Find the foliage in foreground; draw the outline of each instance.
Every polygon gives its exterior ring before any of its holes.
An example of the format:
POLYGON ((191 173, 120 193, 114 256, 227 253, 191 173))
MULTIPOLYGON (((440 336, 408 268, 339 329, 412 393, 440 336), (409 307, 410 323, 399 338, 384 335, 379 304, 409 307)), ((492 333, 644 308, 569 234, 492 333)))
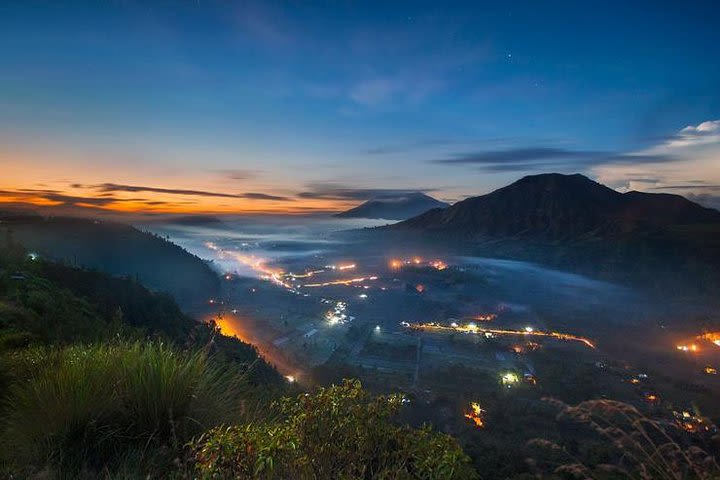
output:
POLYGON ((317 393, 300 395, 296 398, 284 398, 277 404, 280 414, 279 420, 266 423, 216 427, 191 444, 197 471, 201 478, 332 479, 470 479, 476 477, 467 457, 453 437, 433 432, 428 428, 415 429, 394 424, 390 418, 399 411, 404 398, 400 395, 372 397, 361 388, 360 381, 346 381, 342 385, 322 388, 317 393))
POLYGON ((201 432, 231 418, 238 418, 241 393, 241 379, 214 365, 203 352, 183 353, 161 343, 118 343, 60 348, 33 348, 15 352, 2 359, 18 378, 10 386, 5 399, 1 451, 4 461, 23 471, 46 468, 59 472, 113 470, 118 462, 127 462, 130 456, 139 464, 160 464, 172 467, 172 460, 180 454, 185 443, 201 432))
POLYGON ((599 464, 591 467, 556 443, 541 439, 531 440, 531 444, 542 451, 542 455, 535 462, 538 467, 548 467, 552 473, 569 478, 596 479, 683 480, 715 480, 720 478, 720 466, 713 455, 700 446, 683 439, 678 429, 665 422, 650 418, 631 405, 614 400, 593 400, 570 406, 556 400, 547 400, 559 408, 558 420, 566 420, 588 427, 607 441, 619 454, 617 461, 611 464, 599 464))

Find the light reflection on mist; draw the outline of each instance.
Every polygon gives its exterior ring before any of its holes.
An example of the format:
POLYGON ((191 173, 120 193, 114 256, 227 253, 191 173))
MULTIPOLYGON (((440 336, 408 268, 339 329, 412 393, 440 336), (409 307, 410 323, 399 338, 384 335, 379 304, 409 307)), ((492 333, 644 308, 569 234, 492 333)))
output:
POLYGON ((220 222, 208 226, 200 225, 185 225, 173 224, 171 220, 142 227, 167 238, 202 259, 211 260, 219 273, 232 272, 242 276, 251 277, 257 276, 256 271, 249 265, 230 255, 219 255, 219 251, 208 248, 206 244, 209 240, 222 250, 240 252, 263 261, 266 265, 274 265, 285 261, 316 257, 341 248, 346 243, 330 236, 333 232, 385 225, 389 222, 385 220, 349 219, 287 216, 254 216, 250 217, 225 218, 220 222))

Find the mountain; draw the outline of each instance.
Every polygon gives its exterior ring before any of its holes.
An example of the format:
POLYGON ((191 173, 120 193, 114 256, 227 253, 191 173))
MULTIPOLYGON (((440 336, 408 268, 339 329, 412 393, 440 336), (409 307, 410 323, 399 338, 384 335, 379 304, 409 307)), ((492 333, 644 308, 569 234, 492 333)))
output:
POLYGON ((679 292, 711 294, 720 286, 720 211, 703 207, 681 196, 635 192, 620 193, 580 175, 543 174, 525 177, 514 183, 485 195, 469 198, 445 209, 434 209, 402 222, 373 230, 378 233, 402 237, 394 240, 405 242, 432 241, 444 248, 452 247, 473 255, 511 258, 542 263, 553 267, 571 270, 606 279, 646 287, 657 292, 679 292))
POLYGON ((220 285, 219 277, 206 262, 167 240, 156 235, 139 230, 129 225, 114 222, 67 217, 44 217, 37 215, 0 215, 0 235, 10 237, 42 256, 72 265, 99 270, 113 275, 133 277, 146 287, 172 294, 181 306, 188 307, 199 304, 216 295, 220 285))
POLYGON ((376 197, 363 203, 358 206, 344 212, 334 215, 339 218, 356 218, 377 219, 402 220, 410 218, 432 209, 442 209, 446 208, 450 205, 440 201, 420 192, 414 192, 405 194, 390 194, 376 197))
POLYGON ((507 186, 488 194, 463 200, 446 209, 435 209, 389 227, 394 229, 461 234, 466 237, 530 237, 556 240, 561 239, 577 239, 590 236, 601 237, 626 234, 643 229, 667 227, 671 225, 704 224, 720 224, 720 211, 706 208, 677 195, 634 192, 621 193, 600 184, 582 175, 543 174, 525 177, 507 186))

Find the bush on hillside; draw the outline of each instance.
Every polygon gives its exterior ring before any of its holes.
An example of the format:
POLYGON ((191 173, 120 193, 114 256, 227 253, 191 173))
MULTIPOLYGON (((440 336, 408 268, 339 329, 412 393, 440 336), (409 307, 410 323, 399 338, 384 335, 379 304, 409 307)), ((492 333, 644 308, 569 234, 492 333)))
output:
POLYGON ((403 399, 401 395, 372 397, 362 389, 359 381, 345 381, 342 385, 322 388, 315 394, 302 394, 295 398, 284 398, 277 404, 280 420, 264 423, 216 427, 191 444, 198 474, 202 478, 236 478, 295 479, 318 478, 351 479, 431 479, 476 478, 467 458, 453 437, 433 432, 428 428, 416 429, 394 424, 390 418, 400 410, 403 399))

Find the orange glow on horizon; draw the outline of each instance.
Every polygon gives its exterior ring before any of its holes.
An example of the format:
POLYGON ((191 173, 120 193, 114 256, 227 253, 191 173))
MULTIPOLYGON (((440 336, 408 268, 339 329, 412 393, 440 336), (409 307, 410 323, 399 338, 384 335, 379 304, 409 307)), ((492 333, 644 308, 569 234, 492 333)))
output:
MULTIPOLYGON (((340 211, 357 205, 343 202, 323 201, 312 200, 308 201, 275 202, 259 200, 234 199, 232 204, 211 202, 204 199, 182 200, 177 201, 169 195, 164 196, 156 194, 147 196, 141 200, 124 198, 120 196, 101 205, 92 202, 94 197, 89 196, 87 201, 69 201, 51 200, 40 195, 24 194, 17 194, 6 189, 6 193, 0 191, 0 204, 11 204, 35 207, 76 207, 92 211, 124 214, 139 213, 175 214, 280 214, 297 215, 340 211)), ((67 196, 80 195, 73 192, 67 192, 67 196)))
POLYGON ((93 212, 102 212, 123 214, 140 213, 172 214, 298 214, 336 212, 357 206, 358 201, 317 198, 301 198, 295 193, 302 190, 302 185, 294 185, 291 179, 273 178, 267 181, 260 180, 238 186, 206 173, 198 173, 196 177, 165 176, 149 167, 141 171, 134 166, 118 172, 118 167, 99 163, 80 161, 70 156, 53 156, 53 161, 41 161, 33 156, 0 151, 0 163, 3 173, 0 183, 0 204, 46 208, 70 209, 77 208, 93 212), (114 185, 131 187, 113 189, 114 185))

